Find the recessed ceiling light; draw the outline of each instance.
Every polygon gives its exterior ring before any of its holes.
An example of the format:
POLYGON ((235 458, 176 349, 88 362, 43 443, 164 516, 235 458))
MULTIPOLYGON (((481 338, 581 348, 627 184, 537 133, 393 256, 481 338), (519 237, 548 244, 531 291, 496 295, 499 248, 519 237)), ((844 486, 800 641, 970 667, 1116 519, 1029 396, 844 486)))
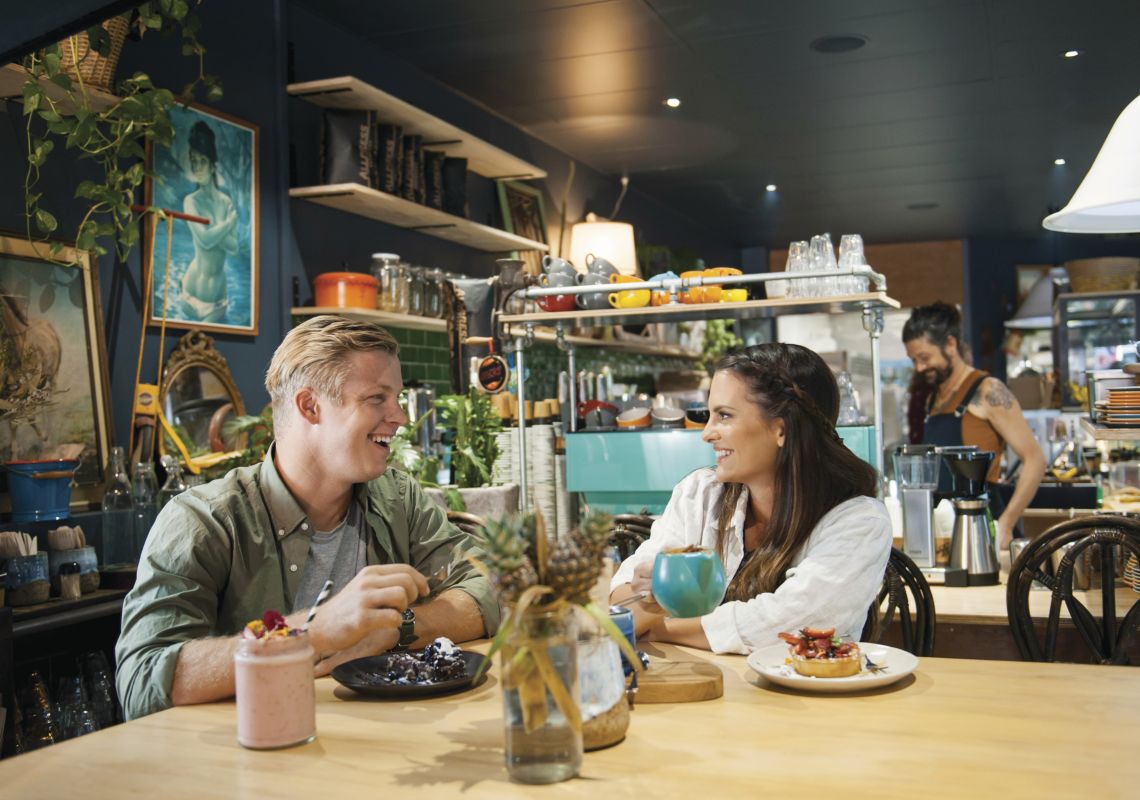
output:
POLYGON ((909 204, 906 206, 908 210, 914 210, 918 211, 935 209, 939 207, 939 204, 934 202, 917 202, 909 204))
POLYGON ((840 34, 821 37, 810 43, 810 49, 820 53, 829 54, 834 54, 850 52, 864 47, 868 41, 868 37, 860 34, 840 34))
POLYGON ((767 184, 765 188, 766 192, 777 192, 777 184, 767 184))
POLYGON ((1057 158, 1052 162, 1057 166, 1063 166, 1066 164, 1066 160, 1063 158, 1057 158))
POLYGON ((1070 49, 1063 53, 1064 58, 1069 59, 1074 58, 1080 55, 1081 51, 1074 49, 1070 49))
POLYGON ((671 108, 678 108, 681 104, 681 99, 674 97, 670 97, 664 100, 664 105, 665 105, 671 108))

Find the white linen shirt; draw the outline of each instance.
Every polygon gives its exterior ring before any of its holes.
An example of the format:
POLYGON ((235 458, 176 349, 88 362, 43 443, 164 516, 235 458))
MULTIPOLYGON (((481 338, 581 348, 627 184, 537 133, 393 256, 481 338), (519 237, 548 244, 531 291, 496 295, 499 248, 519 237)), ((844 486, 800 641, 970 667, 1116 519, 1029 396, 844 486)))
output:
MULTIPOLYGON (((807 627, 836 627, 837 633, 859 638, 869 609, 881 585, 892 542, 892 529, 885 505, 877 499, 861 496, 840 503, 824 515, 794 558, 784 581, 774 592, 764 593, 748 601, 728 601, 700 620, 713 653, 747 653, 779 642, 777 633, 807 627)), ((650 538, 619 566, 611 582, 611 590, 632 581, 636 565, 653 562, 659 550, 696 545, 716 550, 717 517, 724 488, 711 469, 699 469, 687 476, 675 488, 663 515, 653 523, 650 538)), ((743 530, 749 492, 743 490, 732 519, 733 536, 728 539, 725 568, 729 582, 743 561, 743 530)))

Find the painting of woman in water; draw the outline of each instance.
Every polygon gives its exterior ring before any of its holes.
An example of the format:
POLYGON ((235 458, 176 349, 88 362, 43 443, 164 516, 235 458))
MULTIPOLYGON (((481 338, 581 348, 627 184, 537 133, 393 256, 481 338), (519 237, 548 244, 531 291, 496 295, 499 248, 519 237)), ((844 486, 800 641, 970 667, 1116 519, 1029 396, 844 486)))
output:
POLYGON ((154 267, 149 324, 160 324, 165 317, 167 325, 233 333, 257 334, 258 235, 257 126, 196 106, 175 106, 170 112, 176 135, 170 148, 153 148, 149 156, 155 177, 148 184, 148 203, 206 221, 178 219, 173 222, 170 263, 166 264, 167 224, 158 220, 145 261, 154 267))

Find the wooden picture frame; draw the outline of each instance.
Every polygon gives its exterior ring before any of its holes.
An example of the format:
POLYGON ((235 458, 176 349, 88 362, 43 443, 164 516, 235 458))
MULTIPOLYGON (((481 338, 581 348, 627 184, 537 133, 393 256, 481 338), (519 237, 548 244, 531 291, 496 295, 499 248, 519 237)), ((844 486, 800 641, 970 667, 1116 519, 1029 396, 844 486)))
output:
POLYGON ((258 334, 259 244, 259 129, 256 125, 205 107, 193 104, 172 106, 170 117, 176 133, 171 147, 147 147, 146 204, 211 220, 207 226, 179 218, 173 221, 170 266, 166 264, 168 222, 151 217, 144 241, 144 271, 153 264, 154 273, 147 324, 159 325, 165 317, 166 326, 254 336, 258 334))
POLYGON ((0 233, 0 388, 0 460, 43 460, 56 457, 60 446, 83 445, 71 495, 72 505, 79 506, 100 500, 104 487, 111 440, 109 384, 98 276, 89 253, 66 246, 49 258, 49 243, 31 241, 21 235, 0 233), (62 266, 51 259, 74 262, 75 266, 62 266))
MULTIPOLYGON (((498 180, 497 190, 505 231, 548 245, 545 213, 541 188, 516 181, 498 180)), ((526 272, 531 275, 539 275, 542 271, 542 252, 537 250, 516 251, 512 256, 524 260, 526 272)))

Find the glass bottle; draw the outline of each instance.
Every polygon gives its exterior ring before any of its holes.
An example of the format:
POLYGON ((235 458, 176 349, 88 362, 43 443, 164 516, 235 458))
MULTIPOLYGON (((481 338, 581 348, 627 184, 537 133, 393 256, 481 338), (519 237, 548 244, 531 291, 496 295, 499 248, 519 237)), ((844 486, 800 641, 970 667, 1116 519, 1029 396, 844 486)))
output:
POLYGON ((395 277, 394 304, 391 310, 397 313, 408 314, 410 306, 410 265, 405 262, 400 262, 396 267, 395 277))
POLYGON ((134 506, 133 545, 133 557, 136 563, 140 556, 146 539, 158 513, 159 488, 153 462, 138 462, 135 467, 135 471, 132 483, 131 493, 134 506))
POLYGON ((133 504, 130 479, 126 470, 124 448, 120 446, 111 448, 108 483, 102 499, 102 545, 100 553, 103 567, 135 563, 133 537, 133 504))
POLYGON ((443 271, 438 268, 428 269, 425 275, 426 280, 425 289, 425 306, 424 315, 433 318, 440 318, 444 317, 442 305, 442 291, 443 271))
POLYGON ((174 497, 189 488, 184 478, 181 463, 170 454, 162 456, 161 461, 166 474, 166 479, 159 492, 159 511, 174 497))

